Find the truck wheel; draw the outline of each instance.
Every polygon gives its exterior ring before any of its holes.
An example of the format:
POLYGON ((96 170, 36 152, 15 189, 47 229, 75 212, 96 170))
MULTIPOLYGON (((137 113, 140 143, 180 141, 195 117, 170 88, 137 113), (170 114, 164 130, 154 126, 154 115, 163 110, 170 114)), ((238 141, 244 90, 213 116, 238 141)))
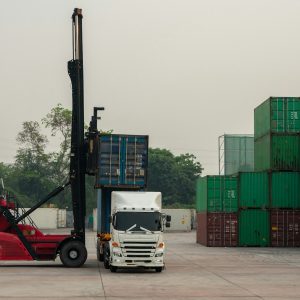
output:
POLYGON ((87 258, 87 251, 85 246, 82 242, 74 240, 75 241, 70 241, 65 244, 61 249, 60 254, 60 258, 65 267, 77 268, 83 265, 85 262, 87 258))
POLYGON ((104 260, 104 255, 99 253, 99 251, 97 251, 97 258, 99 262, 103 262, 104 260))
POLYGON ((109 247, 106 243, 104 246, 104 250, 103 250, 104 252, 103 257, 104 267, 105 269, 109 269, 110 267, 110 261, 109 263, 110 256, 110 252, 109 247))
POLYGON ((110 265, 110 271, 112 272, 116 272, 117 271, 117 267, 110 265))
POLYGON ((98 242, 97 243, 96 251, 97 253, 97 260, 99 261, 103 261, 104 256, 103 253, 100 253, 100 246, 98 242))
POLYGON ((155 272, 162 272, 162 267, 158 267, 154 269, 157 271, 155 272))

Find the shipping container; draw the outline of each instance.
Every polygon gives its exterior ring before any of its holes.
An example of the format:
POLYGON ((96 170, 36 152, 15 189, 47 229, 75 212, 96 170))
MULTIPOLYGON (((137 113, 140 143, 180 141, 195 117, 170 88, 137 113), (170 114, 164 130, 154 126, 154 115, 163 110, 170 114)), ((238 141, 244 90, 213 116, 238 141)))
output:
POLYGON ((197 183, 196 192, 196 208, 198 212, 204 211, 213 212, 236 212, 238 209, 237 176, 222 176, 217 175, 213 176, 206 176, 198 179, 197 183))
POLYGON ((214 247, 236 247, 238 244, 238 221, 236 213, 209 213, 203 212, 201 213, 197 213, 197 243, 201 244, 205 246, 214 247))
POLYGON ((271 222, 270 226, 271 230, 271 246, 276 247, 300 247, 300 210, 273 210, 270 212, 271 216, 270 218, 271 222))
POLYGON ((239 246, 268 246, 270 238, 269 223, 269 211, 260 209, 247 209, 239 211, 239 246))
POLYGON ((60 228, 65 228, 67 224, 67 213, 66 209, 59 209, 58 212, 57 227, 60 228))
POLYGON ((114 135, 100 135, 98 142, 98 169, 96 179, 96 188, 107 187, 117 187, 140 188, 146 187, 147 181, 148 153, 148 136, 120 135, 112 134, 114 135))
MULTIPOLYGON (((38 208, 32 213, 29 216, 35 224, 39 229, 57 229, 58 227, 58 213, 59 209, 57 208, 38 208)), ((30 224, 30 221, 26 218, 25 220, 26 224, 30 224)), ((19 212, 20 216, 22 214, 22 210, 20 209, 19 208, 19 212)), ((24 208, 24 211, 27 211, 31 208, 24 208)))
POLYGON ((254 137, 255 136, 251 135, 226 134, 219 137, 219 175, 223 174, 226 175, 231 175, 235 174, 239 172, 249 172, 254 171, 254 137))
POLYGON ((269 133, 300 133, 300 97, 271 97, 264 102, 260 105, 254 110, 254 123, 255 139, 263 136, 269 133))
POLYGON ((300 135, 292 135, 268 134, 256 140, 254 146, 255 150, 254 154, 255 158, 255 171, 277 170, 294 171, 300 171, 300 135))
POLYGON ((300 208, 300 172, 271 172, 271 208, 300 208))
POLYGON ((191 231, 192 223, 191 209, 162 209, 162 213, 164 213, 171 216, 170 228, 165 228, 166 233, 167 232, 178 231, 191 231))
POLYGON ((244 208, 265 208, 269 207, 269 177, 267 172, 246 172, 239 174, 239 207, 244 208))

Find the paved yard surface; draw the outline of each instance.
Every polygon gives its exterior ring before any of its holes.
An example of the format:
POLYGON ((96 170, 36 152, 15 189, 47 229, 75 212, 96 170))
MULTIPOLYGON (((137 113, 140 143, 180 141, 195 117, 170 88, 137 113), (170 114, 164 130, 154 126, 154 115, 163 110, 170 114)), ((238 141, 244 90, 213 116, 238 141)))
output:
POLYGON ((141 270, 135 271, 121 271, 117 273, 112 273, 96 261, 94 233, 88 233, 87 245, 89 253, 88 260, 84 267, 77 269, 69 269, 62 267, 59 259, 55 262, 0 262, 0 299, 105 299, 109 300, 128 299, 190 299, 235 300, 274 299, 278 300, 293 299, 300 299, 300 249, 244 248, 206 248, 195 243, 195 232, 189 233, 171 233, 165 234, 167 242, 167 269, 161 273, 141 270))

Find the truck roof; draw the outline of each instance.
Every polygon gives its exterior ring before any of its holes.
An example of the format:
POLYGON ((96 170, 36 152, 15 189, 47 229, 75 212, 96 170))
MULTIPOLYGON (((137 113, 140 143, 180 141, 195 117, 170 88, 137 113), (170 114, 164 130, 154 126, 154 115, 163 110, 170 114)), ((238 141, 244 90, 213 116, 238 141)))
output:
POLYGON ((122 211, 127 211, 137 210, 142 211, 140 210, 151 211, 160 211, 162 204, 162 196, 160 192, 156 192, 124 191, 120 192, 118 191, 113 191, 111 199, 111 212, 122 211))

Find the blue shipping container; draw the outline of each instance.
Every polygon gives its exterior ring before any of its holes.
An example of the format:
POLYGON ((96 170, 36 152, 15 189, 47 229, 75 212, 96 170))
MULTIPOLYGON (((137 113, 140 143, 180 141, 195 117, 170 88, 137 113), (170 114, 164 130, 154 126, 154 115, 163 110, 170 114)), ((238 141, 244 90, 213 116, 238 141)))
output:
POLYGON ((148 153, 148 136, 132 135, 121 135, 114 134, 110 135, 100 135, 98 142, 98 169, 96 179, 96 188, 107 187, 143 188, 146 187, 147 181, 148 153))

